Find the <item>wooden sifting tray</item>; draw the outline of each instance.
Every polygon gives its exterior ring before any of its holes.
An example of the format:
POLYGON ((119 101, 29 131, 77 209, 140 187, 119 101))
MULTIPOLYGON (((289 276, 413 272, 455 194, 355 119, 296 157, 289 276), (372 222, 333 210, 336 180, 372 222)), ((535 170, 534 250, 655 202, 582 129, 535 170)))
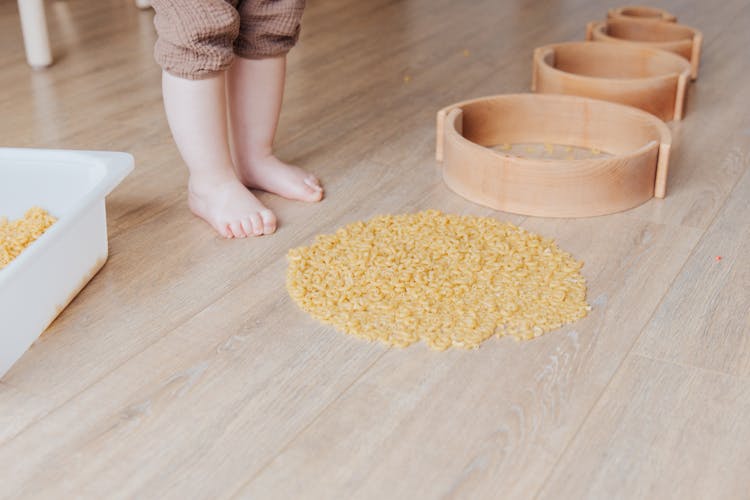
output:
POLYGON ((449 188, 471 201, 500 210, 527 215, 551 217, 582 217, 608 214, 632 208, 655 196, 664 197, 671 136, 665 124, 655 116, 633 107, 584 97, 548 94, 512 94, 487 97, 460 102, 440 110, 437 116, 437 160, 443 162, 443 178, 449 188), (526 144, 524 151, 545 151, 541 156, 513 154, 515 145, 526 144), (546 151, 571 151, 567 159, 552 158, 546 151), (574 160, 572 152, 580 149, 591 150, 589 157, 574 160))
POLYGON ((639 21, 620 18, 603 21, 592 21, 587 26, 586 40, 602 42, 624 43, 634 46, 655 48, 674 52, 691 62, 691 75, 692 79, 697 79, 702 39, 702 34, 698 30, 681 24, 665 22, 652 22, 646 23, 639 21))
POLYGON ((691 72, 690 64, 683 58, 668 52, 647 47, 589 42, 572 42, 543 46, 535 50, 533 60, 532 91, 543 93, 569 94, 606 100, 634 106, 649 112, 666 121, 682 119, 687 86, 691 72))
POLYGON ((677 22, 677 17, 665 10, 647 6, 624 6, 608 10, 608 19, 624 19, 644 21, 671 22, 677 22))

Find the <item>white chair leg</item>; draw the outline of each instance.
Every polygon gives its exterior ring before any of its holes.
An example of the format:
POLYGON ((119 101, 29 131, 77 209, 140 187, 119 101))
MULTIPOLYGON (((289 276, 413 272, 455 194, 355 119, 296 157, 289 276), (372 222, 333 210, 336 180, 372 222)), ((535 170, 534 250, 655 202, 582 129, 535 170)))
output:
POLYGON ((43 0, 18 0, 18 4, 27 60, 30 66, 37 68, 48 66, 52 63, 52 57, 48 34, 43 0))
POLYGON ((140 9, 146 9, 150 7, 151 7, 151 1, 149 0, 135 0, 136 6, 140 9))

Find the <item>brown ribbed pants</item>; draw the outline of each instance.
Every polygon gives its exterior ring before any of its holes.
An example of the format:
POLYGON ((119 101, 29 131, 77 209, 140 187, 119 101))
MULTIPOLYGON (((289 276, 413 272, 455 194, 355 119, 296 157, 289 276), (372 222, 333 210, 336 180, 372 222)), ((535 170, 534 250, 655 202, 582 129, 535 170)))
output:
POLYGON ((297 42, 305 0, 152 0, 156 14, 154 22, 159 36, 155 46, 155 59, 164 70, 175 76, 192 80, 206 78, 229 68, 235 54, 240 57, 253 59, 279 56, 287 53, 297 42))

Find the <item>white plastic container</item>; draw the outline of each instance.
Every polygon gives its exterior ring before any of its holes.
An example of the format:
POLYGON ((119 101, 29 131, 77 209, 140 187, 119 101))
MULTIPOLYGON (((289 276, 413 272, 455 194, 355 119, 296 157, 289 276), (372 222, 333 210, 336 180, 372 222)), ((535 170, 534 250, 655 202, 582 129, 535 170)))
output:
POLYGON ((31 206, 40 206, 59 220, 5 268, 0 270, 0 379, 106 262, 108 252, 105 205, 105 197, 133 170, 134 158, 127 153, 0 148, 0 215, 13 219, 20 218, 31 206))

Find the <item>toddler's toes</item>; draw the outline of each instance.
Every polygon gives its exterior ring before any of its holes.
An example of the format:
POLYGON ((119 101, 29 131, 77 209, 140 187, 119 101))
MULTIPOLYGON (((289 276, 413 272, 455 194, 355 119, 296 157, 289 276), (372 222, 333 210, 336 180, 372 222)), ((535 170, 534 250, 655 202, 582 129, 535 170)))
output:
POLYGON ((231 223, 230 224, 230 228, 233 235, 237 238, 245 238, 247 235, 243 229, 240 221, 236 221, 231 223))
POLYGON ((227 224, 222 224, 218 227, 216 228, 221 235, 225 238, 230 239, 234 238, 234 236, 231 229, 230 224, 226 223, 227 224))
POLYGON ((263 224, 263 234, 269 235, 275 232, 277 227, 277 220, 275 214, 271 210, 265 209, 261 210, 259 214, 262 220, 263 224))
POLYGON ((300 192, 299 199, 303 200, 308 201, 316 202, 321 200, 323 196, 323 188, 314 182, 318 181, 316 179, 312 180, 306 178, 299 187, 302 189, 298 189, 300 192))
POLYGON ((320 201, 323 197, 323 187, 316 176, 298 167, 284 163, 274 156, 270 156, 249 164, 239 165, 239 173, 244 183, 247 187, 264 190, 290 199, 311 202, 320 201))
POLYGON ((304 181, 306 185, 313 189, 314 190, 319 191, 323 190, 320 182, 318 178, 311 174, 309 174, 309 175, 305 177, 304 181))
POLYGON ((192 179, 189 188, 189 206, 194 213, 208 222, 225 238, 245 238, 252 235, 259 236, 265 233, 269 234, 274 231, 265 228, 264 218, 269 220, 269 226, 275 229, 276 220, 271 212, 236 179, 231 181, 220 183, 205 182, 201 183, 192 179), (260 213, 266 211, 266 216, 260 213))
POLYGON ((241 220, 241 224, 244 231, 247 235, 251 235, 254 234, 253 226, 253 222, 249 216, 245 217, 241 220))
POLYGON ((253 231, 252 235, 259 236, 263 236, 264 232, 263 222, 258 212, 253 212, 249 217, 252 223, 253 231))

